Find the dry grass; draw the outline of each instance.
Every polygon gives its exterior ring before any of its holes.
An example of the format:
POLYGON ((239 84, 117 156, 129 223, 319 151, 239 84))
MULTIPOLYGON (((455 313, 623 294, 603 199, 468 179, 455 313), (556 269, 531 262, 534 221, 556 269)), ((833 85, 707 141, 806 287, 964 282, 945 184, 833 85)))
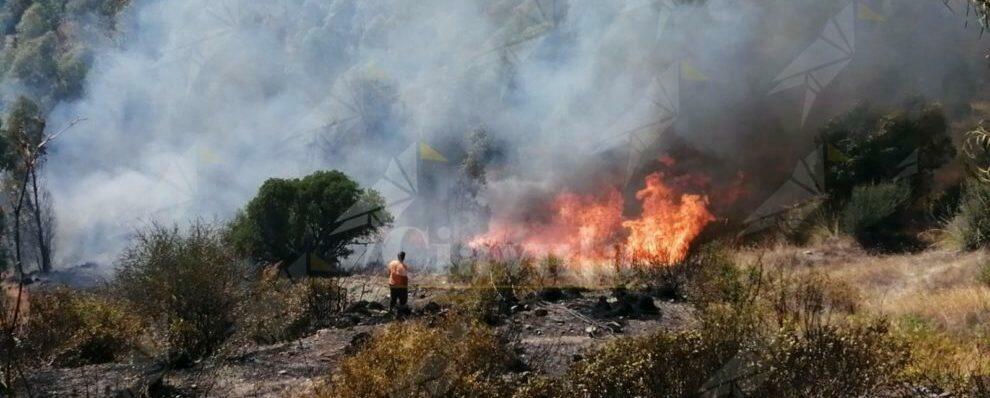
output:
POLYGON ((863 295, 862 306, 869 311, 895 318, 914 316, 933 322, 941 330, 963 332, 985 324, 990 318, 990 289, 979 283, 978 276, 981 265, 989 259, 983 252, 963 254, 940 251, 935 251, 914 255, 903 255, 879 257, 865 257, 858 261, 832 267, 826 271, 830 276, 857 285, 863 295))
MULTIPOLYGON (((8 282, 0 278, 0 303, 4 304, 0 306, 0 324, 12 318, 15 306, 18 296, 18 285, 15 283, 8 282)), ((22 322, 25 318, 30 306, 28 289, 24 289, 21 293, 21 304, 19 312, 19 317, 22 322)))
POLYGON ((980 267, 990 260, 990 255, 984 252, 962 253, 939 250, 913 254, 876 256, 867 254, 847 241, 834 240, 823 245, 807 247, 780 246, 765 250, 743 250, 736 255, 741 264, 749 264, 758 258, 771 267, 785 269, 795 273, 822 272, 835 281, 846 283, 857 288, 861 296, 860 308, 868 313, 896 318, 912 316, 930 321, 942 331, 967 331, 990 320, 990 288, 979 282, 980 267))
POLYGON ((969 388, 970 376, 990 374, 990 354, 985 343, 985 337, 990 330, 990 287, 980 281, 981 270, 990 260, 990 254, 981 251, 965 253, 945 250, 932 250, 916 254, 873 256, 847 244, 834 241, 828 244, 804 248, 783 246, 764 251, 754 250, 739 252, 738 257, 744 261, 760 258, 772 267, 787 269, 797 274, 822 273, 832 280, 857 288, 859 296, 858 313, 853 317, 866 318, 881 316, 892 320, 893 331, 907 343, 911 351, 911 361, 905 372, 908 378, 960 391, 969 388))
POLYGON ((361 351, 343 361, 338 372, 329 383, 319 388, 314 396, 329 398, 402 396, 409 397, 456 396, 489 397, 505 396, 507 391, 498 376, 506 373, 513 364, 513 355, 490 329, 468 319, 446 319, 434 324, 422 321, 415 321, 391 324, 371 338, 361 351))

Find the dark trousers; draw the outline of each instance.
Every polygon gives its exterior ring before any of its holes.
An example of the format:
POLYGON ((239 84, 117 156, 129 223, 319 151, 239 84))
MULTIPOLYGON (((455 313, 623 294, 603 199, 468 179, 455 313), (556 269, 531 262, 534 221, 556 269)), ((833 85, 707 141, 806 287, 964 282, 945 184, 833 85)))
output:
POLYGON ((390 286, 390 300, 389 309, 390 311, 394 308, 396 303, 397 303, 402 307, 406 306, 408 298, 408 287, 400 287, 390 286))

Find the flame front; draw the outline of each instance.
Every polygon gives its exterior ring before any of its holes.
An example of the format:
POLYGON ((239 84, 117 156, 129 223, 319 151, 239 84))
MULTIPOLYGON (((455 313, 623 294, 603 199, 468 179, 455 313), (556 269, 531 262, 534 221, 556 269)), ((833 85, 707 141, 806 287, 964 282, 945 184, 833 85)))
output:
POLYGON ((690 248, 690 244, 701 232, 706 225, 716 218, 707 210, 708 200, 705 196, 690 194, 678 195, 662 182, 662 174, 656 173, 646 177, 646 187, 638 192, 636 198, 642 202, 643 211, 640 218, 623 222, 622 226, 629 230, 626 246, 633 258, 656 264, 674 264, 684 260, 690 248))
POLYGON ((692 194, 680 194, 664 183, 662 173, 653 173, 646 178, 646 186, 635 195, 642 208, 641 216, 627 219, 623 217, 624 202, 621 193, 614 187, 607 188, 604 195, 581 195, 567 192, 557 195, 551 204, 552 215, 548 222, 522 222, 493 218, 488 232, 471 240, 469 245, 476 248, 510 245, 518 247, 528 255, 542 255, 553 254, 570 259, 572 264, 584 264, 610 262, 621 260, 639 264, 669 265, 683 261, 687 256, 691 243, 714 218, 709 209, 707 196, 692 194), (625 253, 622 259, 618 259, 620 247, 625 253))

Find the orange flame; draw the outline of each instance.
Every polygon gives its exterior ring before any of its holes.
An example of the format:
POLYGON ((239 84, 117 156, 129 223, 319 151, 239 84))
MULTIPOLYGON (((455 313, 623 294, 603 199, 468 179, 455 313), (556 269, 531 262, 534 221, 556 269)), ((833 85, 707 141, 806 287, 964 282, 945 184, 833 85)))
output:
POLYGON ((625 248, 629 261, 663 265, 675 264, 686 259, 692 241, 699 235, 706 225, 716 219, 708 209, 708 198, 702 195, 680 194, 664 183, 662 173, 653 173, 646 178, 646 186, 635 195, 642 205, 642 213, 638 218, 624 219, 622 215, 624 203, 621 193, 613 187, 600 196, 560 193, 552 202, 552 217, 546 223, 514 222, 496 217, 491 222, 488 232, 471 240, 468 244, 474 248, 493 247, 504 244, 515 245, 528 254, 542 255, 551 254, 562 255, 580 263, 611 261, 617 245, 625 248))
POLYGON ((653 173, 646 178, 647 186, 635 195, 642 203, 644 209, 640 218, 623 222, 622 226, 630 230, 626 245, 633 258, 660 264, 674 264, 684 260, 690 248, 690 244, 701 232, 705 226, 716 218, 707 210, 708 198, 700 195, 684 194, 679 199, 672 189, 662 183, 662 173, 653 173))
POLYGON ((621 231, 623 201, 621 193, 613 188, 601 197, 585 196, 569 193, 559 194, 552 203, 553 217, 546 223, 520 223, 498 218, 491 220, 488 232, 473 239, 468 245, 476 248, 483 247, 493 248, 506 244, 518 245, 525 252, 542 255, 549 254, 568 255, 572 253, 590 253, 594 255, 615 239, 617 233, 621 231))

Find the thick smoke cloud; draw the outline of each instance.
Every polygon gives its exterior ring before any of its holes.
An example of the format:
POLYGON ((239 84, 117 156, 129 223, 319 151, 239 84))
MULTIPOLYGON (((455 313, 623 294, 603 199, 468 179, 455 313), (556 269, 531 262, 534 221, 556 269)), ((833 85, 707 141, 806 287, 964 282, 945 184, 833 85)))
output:
MULTIPOLYGON (((456 162, 464 134, 481 126, 508 150, 501 169, 488 186, 493 208, 512 207, 520 192, 575 180, 575 170, 597 169, 604 149, 625 150, 626 132, 645 126, 658 130, 669 112, 662 102, 676 101, 668 132, 727 158, 734 168, 762 161, 751 137, 760 134, 786 134, 781 151, 796 150, 809 142, 798 122, 804 92, 775 99, 768 96, 774 76, 815 39, 826 22, 847 5, 848 1, 709 1, 705 2, 556 0, 429 0, 421 1, 295 0, 264 2, 252 0, 136 0, 124 18, 120 44, 97 53, 82 100, 59 105, 51 114, 53 127, 80 116, 88 119, 60 138, 46 170, 58 217, 58 255, 63 263, 93 260, 110 263, 135 228, 152 221, 172 222, 231 217, 267 178, 300 176, 317 169, 338 168, 370 187, 384 174, 390 160, 414 142, 429 142, 456 162)), ((916 92, 937 99, 948 94, 945 85, 931 83, 961 69, 964 78, 979 73, 970 60, 980 61, 976 34, 939 2, 870 1, 861 3, 887 20, 872 21, 856 9, 863 46, 812 119, 819 121, 854 99, 894 100, 903 92, 916 92), (918 43, 946 55, 938 61, 899 52, 918 43), (877 78, 895 67, 907 79, 877 78), (873 82, 877 92, 862 92, 863 82, 873 82), (917 84, 890 90, 908 80, 917 84), (923 42, 909 39, 924 34, 923 42)))

